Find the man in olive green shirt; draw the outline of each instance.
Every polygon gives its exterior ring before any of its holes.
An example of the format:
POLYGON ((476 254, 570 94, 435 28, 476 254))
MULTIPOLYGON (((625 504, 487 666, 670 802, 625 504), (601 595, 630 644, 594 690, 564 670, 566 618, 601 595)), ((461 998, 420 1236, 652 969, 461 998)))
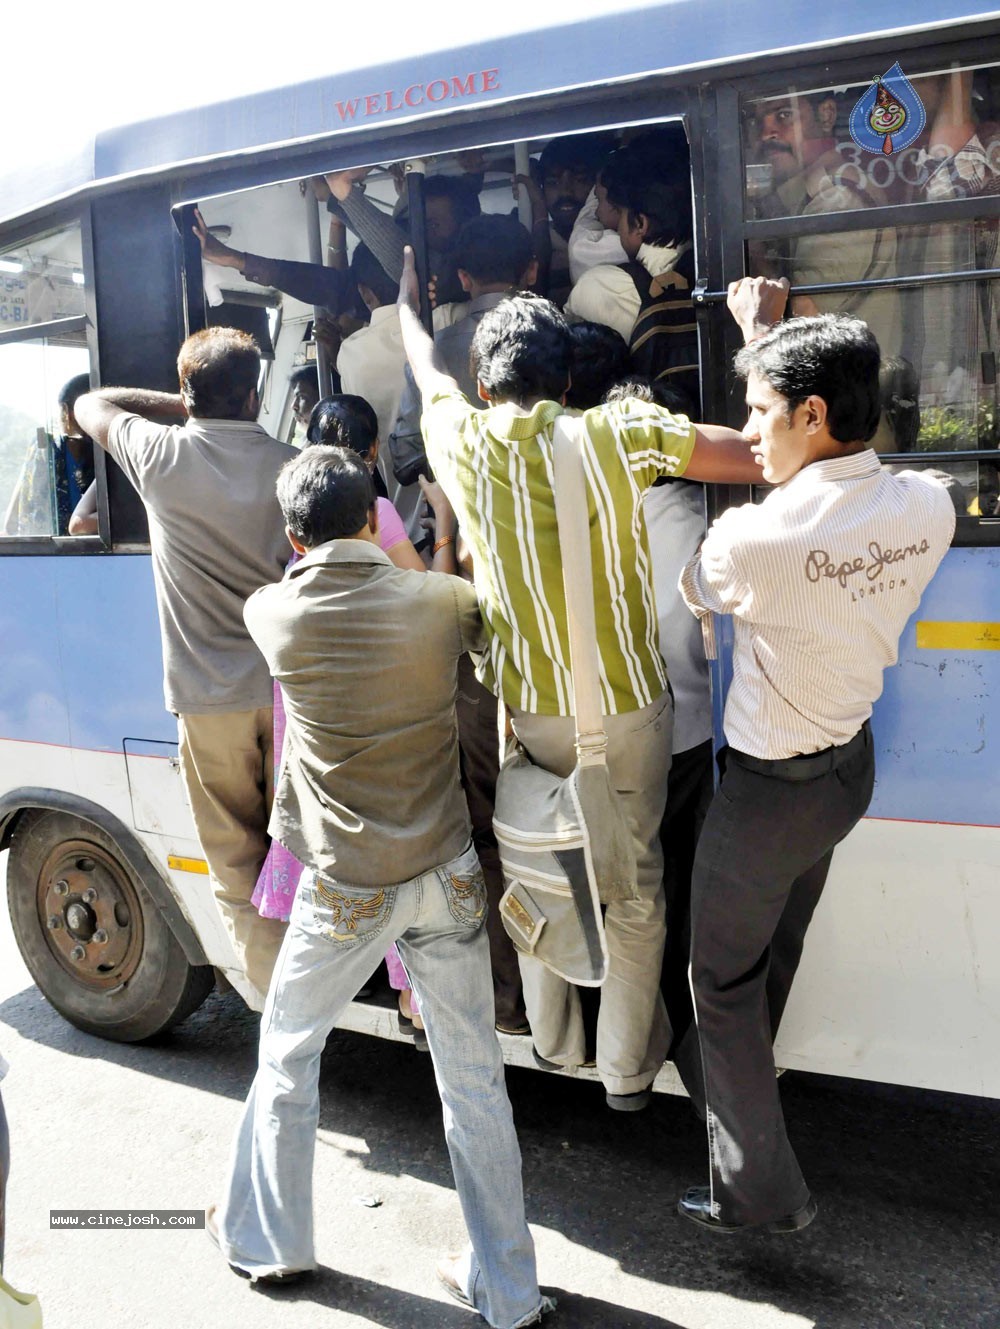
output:
POLYGON ((395 941, 418 995, 445 1114, 445 1132, 470 1241, 464 1255, 441 1262, 437 1274, 451 1295, 479 1312, 494 1329, 518 1329, 536 1323, 553 1304, 538 1291, 533 1243, 525 1221, 520 1158, 494 1025, 484 879, 471 842, 467 807, 460 783, 455 705, 457 660, 483 641, 473 588, 459 578, 396 568, 378 546, 376 497, 364 462, 344 449, 313 445, 282 470, 277 487, 291 545, 303 556, 281 584, 262 587, 245 604, 246 623, 284 692, 288 730, 270 830, 305 866, 262 1021, 259 1067, 240 1125, 224 1200, 218 1211, 217 1238, 229 1263, 258 1281, 278 1281, 314 1270, 311 1182, 318 1108, 319 1059, 327 1036, 354 994, 395 941))

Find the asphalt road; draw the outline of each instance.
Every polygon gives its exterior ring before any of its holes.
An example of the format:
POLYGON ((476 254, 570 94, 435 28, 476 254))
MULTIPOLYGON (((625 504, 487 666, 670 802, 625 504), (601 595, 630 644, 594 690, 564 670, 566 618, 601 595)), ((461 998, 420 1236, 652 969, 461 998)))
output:
MULTIPOLYGON (((265 1294, 233 1276, 202 1231, 49 1229, 49 1209, 193 1209, 214 1199, 255 1059, 257 1022, 234 995, 217 996, 156 1046, 129 1047, 100 1042, 66 1025, 30 983, 0 908, 0 1047, 12 1065, 2 1090, 13 1134, 6 1272, 13 1285, 40 1294, 47 1329, 340 1329, 368 1325, 399 1329, 459 1329, 476 1321, 439 1294, 432 1271, 436 1255, 461 1245, 462 1226, 451 1182, 430 1061, 415 1049, 355 1034, 335 1034, 324 1055, 315 1185, 319 1277, 308 1285, 265 1294)), ((541 1283, 560 1298, 552 1329, 993 1329, 1000 1327, 1000 1103, 789 1074, 781 1082, 790 1132, 821 1210, 811 1229, 792 1237, 719 1237, 696 1230, 673 1212, 680 1191, 705 1179, 705 1134, 684 1100, 658 1095, 647 1113, 627 1117, 607 1111, 599 1087, 536 1072, 511 1069, 507 1078, 523 1149, 528 1213, 538 1248, 541 1283)))

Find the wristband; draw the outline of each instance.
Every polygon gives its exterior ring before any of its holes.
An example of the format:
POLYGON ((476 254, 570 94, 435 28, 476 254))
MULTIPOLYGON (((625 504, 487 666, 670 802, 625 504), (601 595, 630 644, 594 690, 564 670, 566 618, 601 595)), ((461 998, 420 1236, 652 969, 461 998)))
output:
POLYGON ((437 553, 441 549, 450 544, 454 544, 455 541, 453 536, 447 536, 435 541, 432 548, 432 555, 437 553))

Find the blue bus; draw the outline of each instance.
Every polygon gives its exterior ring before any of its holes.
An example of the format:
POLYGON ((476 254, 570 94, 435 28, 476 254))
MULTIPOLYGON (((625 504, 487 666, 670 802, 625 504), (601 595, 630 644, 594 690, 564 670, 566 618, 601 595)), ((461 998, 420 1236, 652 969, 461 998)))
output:
MULTIPOLYGON (((98 134, 89 153, 6 178, 0 189, 0 813, 12 924, 29 969, 46 998, 74 1025, 115 1040, 146 1039, 192 1012, 234 958, 215 910, 179 776, 174 719, 162 709, 160 650, 144 511, 125 476, 97 455, 98 533, 65 535, 66 476, 57 463, 57 391, 71 376, 176 391, 174 361, 182 337, 214 320, 253 329, 265 351, 261 422, 276 437, 294 437, 288 372, 317 353, 311 306, 204 263, 192 226, 197 206, 214 234, 241 251, 319 263, 325 213, 303 182, 327 172, 369 166, 368 198, 391 212, 400 162, 454 175, 474 161, 484 210, 511 210, 511 174, 561 135, 600 133, 618 141, 663 121, 682 125, 689 149, 695 229, 696 308, 703 418, 741 426, 745 412, 728 369, 736 341, 723 304, 727 283, 749 272, 788 276, 795 310, 850 309, 870 321, 883 346, 884 412, 877 443, 887 465, 931 467, 948 476, 958 513, 955 542, 905 634, 874 716, 879 778, 870 813, 838 851, 777 1042, 779 1066, 988 1096, 1000 1096, 1000 974, 990 957, 1000 928, 1000 746, 991 701, 1000 684, 1000 391, 997 374, 1000 308, 1000 14, 967 0, 913 0, 900 27, 878 27, 884 12, 854 0, 824 9, 778 0, 765 7, 680 0, 274 90, 98 134), (858 121, 878 75, 906 103, 907 129, 873 147, 858 121)), ((397 1028, 389 1007, 354 1002, 344 1025, 392 1038, 397 1028)), ((710 515, 748 495, 729 489, 707 495, 710 515)), ((530 1065, 527 1040, 504 1039, 508 1059, 530 1065)), ((718 713, 727 681, 724 659, 714 677, 718 713)), ((872 566, 860 596, 892 568, 872 566)), ((676 1087, 668 1067, 658 1085, 676 1087)))

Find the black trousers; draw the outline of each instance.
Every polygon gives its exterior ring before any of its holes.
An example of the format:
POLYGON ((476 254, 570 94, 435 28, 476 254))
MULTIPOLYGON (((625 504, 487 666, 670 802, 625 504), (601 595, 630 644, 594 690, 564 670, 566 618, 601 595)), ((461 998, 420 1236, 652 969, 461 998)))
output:
POLYGON ((713 770, 713 745, 710 739, 692 748, 674 754, 669 775, 667 800, 660 835, 664 858, 664 885, 667 927, 661 985, 672 1033, 672 1049, 678 1045, 692 1024, 693 1012, 689 981, 691 881, 697 846, 714 791, 713 770))
POLYGON ((874 786, 874 756, 868 724, 846 747, 789 762, 759 762, 730 750, 723 780, 709 811, 698 847, 692 881, 691 920, 691 985, 697 1023, 680 1043, 674 1060, 696 1107, 703 1111, 708 1125, 712 1194, 716 1216, 728 1223, 761 1223, 790 1214, 807 1202, 809 1192, 786 1134, 775 1072, 772 1045, 802 951, 805 934, 824 887, 834 848, 866 812, 874 786), (810 773, 825 764, 830 768, 815 776, 810 773))

